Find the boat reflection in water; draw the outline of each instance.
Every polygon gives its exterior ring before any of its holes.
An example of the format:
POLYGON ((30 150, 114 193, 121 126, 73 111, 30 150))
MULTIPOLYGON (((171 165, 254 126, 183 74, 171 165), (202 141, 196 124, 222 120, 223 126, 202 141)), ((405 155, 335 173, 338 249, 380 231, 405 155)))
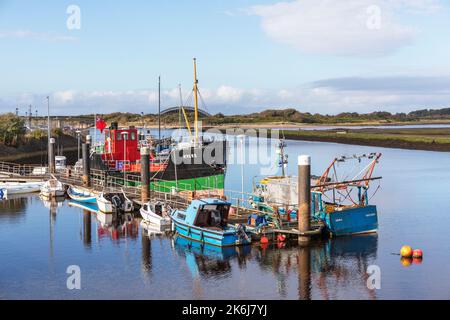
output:
POLYGON ((202 286, 202 280, 206 280, 209 278, 216 278, 219 276, 222 278, 227 275, 231 275, 232 271, 231 261, 235 259, 239 261, 245 260, 247 256, 251 253, 252 247, 250 246, 236 247, 220 247, 204 244, 187 239, 180 236, 175 236, 172 241, 174 251, 180 256, 185 258, 186 265, 191 275, 193 282, 193 299, 203 299, 205 298, 202 286))
POLYGON ((259 248, 254 251, 255 259, 259 260, 261 266, 264 270, 271 271, 276 275, 278 292, 281 298, 288 298, 288 288, 291 283, 290 279, 295 272, 298 278, 298 296, 299 300, 322 299, 326 300, 340 298, 343 292, 356 293, 358 295, 347 297, 353 299, 376 299, 375 292, 367 287, 368 274, 366 269, 375 261, 378 247, 378 238, 377 234, 328 239, 324 242, 314 242, 306 247, 296 247, 280 249, 275 246, 271 248, 259 248))
POLYGON ((92 236, 91 235, 92 215, 95 216, 97 224, 97 235, 99 240, 109 238, 114 241, 127 238, 136 239, 139 233, 139 220, 135 218, 132 213, 118 214, 106 214, 98 210, 98 208, 95 204, 87 203, 81 203, 73 201, 69 201, 69 206, 76 207, 83 209, 83 235, 84 243, 88 246, 90 246, 92 236))
MULTIPOLYGON (((150 288, 160 281, 160 276, 174 271, 173 281, 186 281, 190 285, 184 286, 185 294, 193 299, 207 299, 218 282, 225 288, 235 285, 239 286, 239 294, 234 296, 244 298, 249 296, 257 290, 264 297, 307 300, 314 299, 377 299, 376 292, 367 288, 368 267, 377 262, 378 238, 377 234, 334 238, 325 240, 313 241, 306 247, 292 246, 288 244, 273 244, 269 246, 254 245, 239 247, 219 247, 203 244, 178 236, 171 237, 169 233, 161 232, 133 215, 111 215, 85 209, 82 213, 83 242, 86 248, 99 245, 101 241, 112 243, 119 251, 120 247, 114 244, 125 243, 129 240, 141 240, 130 246, 124 246, 125 250, 136 248, 141 261, 139 269, 144 286, 150 288), (91 242, 91 231, 97 229, 97 243, 91 242)), ((228 297, 226 295, 219 294, 213 297, 228 297)))

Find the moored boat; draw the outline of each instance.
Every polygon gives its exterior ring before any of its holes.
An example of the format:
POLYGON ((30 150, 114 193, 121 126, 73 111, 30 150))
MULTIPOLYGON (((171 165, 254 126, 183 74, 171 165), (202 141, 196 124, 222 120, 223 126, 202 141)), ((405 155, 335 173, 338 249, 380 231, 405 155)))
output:
POLYGON ((62 197, 65 195, 65 188, 62 182, 61 182, 56 179, 51 179, 44 183, 40 189, 40 191, 41 195, 47 198, 51 198, 62 197))
POLYGON ((124 212, 131 212, 135 209, 132 201, 126 197, 125 193, 101 193, 97 198, 97 205, 100 212, 107 213, 112 213, 116 211, 116 210, 124 212))
POLYGON ((160 231, 164 231, 171 228, 171 224, 170 213, 170 209, 165 203, 157 201, 159 202, 149 202, 144 204, 140 210, 141 215, 144 220, 149 222, 157 227, 160 231))
POLYGON ((319 179, 313 187, 311 196, 312 204, 311 210, 314 218, 324 222, 329 233, 334 236, 340 236, 374 233, 378 232, 378 219, 377 206, 369 204, 369 192, 370 182, 381 179, 372 177, 375 167, 382 155, 378 153, 370 153, 372 154, 357 156, 336 158, 319 179), (350 160, 357 160, 360 164, 363 159, 371 159, 370 163, 356 176, 352 179, 348 181, 336 180, 336 163, 344 163, 350 160), (353 196, 356 192, 357 196, 353 196))
POLYGON ((232 225, 228 224, 228 217, 231 206, 230 203, 217 199, 208 199, 193 200, 186 210, 173 210, 171 217, 176 233, 181 236, 195 241, 220 247, 247 245, 251 243, 251 235, 246 230, 245 225, 232 225))
POLYGON ((85 203, 97 203, 97 196, 93 193, 88 190, 82 188, 71 186, 70 186, 67 191, 68 196, 73 200, 78 202, 85 203))

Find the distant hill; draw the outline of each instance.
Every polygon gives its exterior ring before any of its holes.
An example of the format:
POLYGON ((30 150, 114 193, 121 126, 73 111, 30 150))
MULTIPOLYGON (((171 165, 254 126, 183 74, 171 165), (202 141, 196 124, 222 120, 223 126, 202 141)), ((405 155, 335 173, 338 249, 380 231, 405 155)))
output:
MULTIPOLYGON (((208 117, 200 115, 200 118, 205 125, 212 125, 260 123, 288 123, 321 124, 356 123, 371 122, 384 123, 397 122, 431 121, 450 120, 450 108, 417 110, 409 113, 397 113, 393 114, 385 111, 380 111, 362 114, 354 112, 345 112, 335 115, 314 114, 307 112, 302 112, 294 108, 287 108, 285 109, 269 109, 256 113, 229 115, 225 115, 221 113, 208 117)), ((108 114, 102 115, 108 123, 117 122, 121 125, 125 125, 132 124, 136 125, 147 124, 156 124, 158 121, 158 114, 140 114, 128 112, 116 112, 108 114)), ((67 123, 77 125, 77 123, 93 124, 94 115, 87 115, 57 117, 67 123)), ((179 113, 175 111, 171 113, 162 115, 161 117, 163 125, 173 125, 179 122, 179 113)), ((188 119, 192 122, 194 117, 192 112, 187 112, 188 119)), ((184 116, 181 119, 184 124, 184 116)), ((43 118, 44 122, 47 120, 43 118)))

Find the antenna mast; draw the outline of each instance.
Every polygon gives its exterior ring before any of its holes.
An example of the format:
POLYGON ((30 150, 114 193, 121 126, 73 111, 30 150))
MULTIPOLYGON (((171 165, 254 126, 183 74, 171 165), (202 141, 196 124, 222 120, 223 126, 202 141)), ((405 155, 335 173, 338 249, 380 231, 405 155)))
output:
POLYGON ((161 140, 161 76, 159 76, 158 83, 158 124, 159 140, 161 140))
POLYGON ((198 117, 198 84, 197 73, 196 58, 193 59, 194 63, 194 112, 195 118, 194 122, 195 130, 195 145, 197 145, 199 140, 199 136, 198 117))

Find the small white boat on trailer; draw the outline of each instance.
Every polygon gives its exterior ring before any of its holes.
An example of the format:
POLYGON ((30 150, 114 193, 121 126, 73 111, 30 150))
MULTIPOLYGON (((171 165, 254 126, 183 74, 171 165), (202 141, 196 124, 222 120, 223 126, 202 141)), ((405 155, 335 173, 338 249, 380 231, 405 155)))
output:
POLYGON ((41 190, 41 195, 47 198, 53 198, 62 197, 65 195, 66 191, 64 186, 62 182, 61 182, 56 179, 52 179, 48 181, 41 187, 40 192, 41 190))
POLYGON ((116 211, 116 210, 124 212, 133 212, 134 208, 133 202, 123 193, 101 193, 97 198, 97 205, 100 212, 107 213, 112 213, 116 211))
POLYGON ((167 230, 171 228, 171 221, 170 216, 171 208, 164 203, 159 201, 157 202, 149 202, 143 205, 141 209, 140 208, 140 213, 143 219, 148 222, 152 224, 161 231, 167 230))

